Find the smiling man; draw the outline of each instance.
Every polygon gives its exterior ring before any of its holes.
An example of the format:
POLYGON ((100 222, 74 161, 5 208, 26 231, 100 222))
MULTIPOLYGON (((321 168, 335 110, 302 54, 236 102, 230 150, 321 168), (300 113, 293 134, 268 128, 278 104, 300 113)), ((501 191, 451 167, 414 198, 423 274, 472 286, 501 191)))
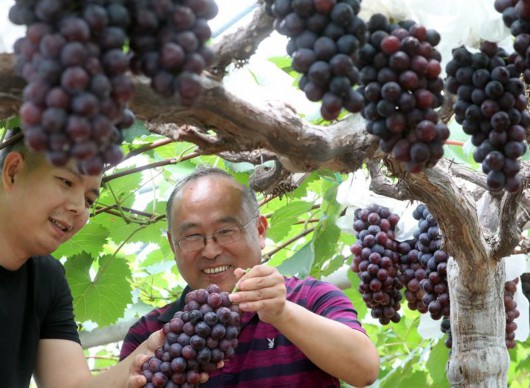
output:
MULTIPOLYGON (((141 387, 143 380, 138 381, 139 367, 134 356, 101 374, 92 376, 88 367, 79 339, 73 313, 73 300, 61 263, 49 255, 76 234, 88 221, 90 208, 98 196, 102 176, 89 176, 80 174, 73 163, 60 167, 50 166, 42 155, 29 152, 24 146, 20 131, 13 131, 8 146, 0 151, 0 165, 2 169, 0 193, 0 386, 4 388, 23 388, 29 386, 33 374, 38 386, 55 388, 70 387, 123 387, 127 384, 131 387, 141 387)), ((154 350, 164 341, 158 332, 138 347, 136 353, 154 350)))
POLYGON ((211 284, 218 284, 223 291, 232 291, 237 283, 238 291, 230 295, 232 302, 237 303, 242 312, 239 344, 232 359, 225 362, 223 367, 210 373, 208 382, 200 387, 340 387, 340 379, 356 386, 367 386, 376 380, 379 368, 379 358, 376 349, 357 320, 356 313, 351 303, 341 290, 330 284, 312 278, 302 279, 283 277, 276 268, 262 264, 261 250, 265 247, 267 220, 260 214, 256 197, 252 191, 238 184, 228 173, 220 169, 211 168, 199 170, 177 184, 167 203, 168 237, 180 273, 188 285, 178 300, 145 315, 129 330, 121 350, 121 358, 126 357, 153 332, 160 330, 184 305, 185 295, 191 290, 207 287, 211 284))

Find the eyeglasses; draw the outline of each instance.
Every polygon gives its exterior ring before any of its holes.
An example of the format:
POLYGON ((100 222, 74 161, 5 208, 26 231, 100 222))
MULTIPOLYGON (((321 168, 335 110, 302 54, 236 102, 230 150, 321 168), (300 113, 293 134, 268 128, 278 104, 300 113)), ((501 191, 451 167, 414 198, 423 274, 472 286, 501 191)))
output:
POLYGON ((173 243, 177 246, 184 252, 196 251, 202 249, 206 246, 207 240, 211 239, 220 245, 227 245, 240 239, 244 231, 257 217, 257 214, 247 223, 239 227, 231 227, 223 228, 218 230, 210 236, 208 236, 197 234, 173 240, 173 243))

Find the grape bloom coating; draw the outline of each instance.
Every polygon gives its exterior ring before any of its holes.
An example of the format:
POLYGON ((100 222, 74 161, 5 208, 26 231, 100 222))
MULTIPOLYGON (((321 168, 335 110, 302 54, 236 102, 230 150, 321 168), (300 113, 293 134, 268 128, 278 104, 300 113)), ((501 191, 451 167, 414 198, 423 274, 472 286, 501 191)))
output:
POLYGON ((201 373, 209 373, 216 369, 219 362, 233 357, 238 343, 238 337, 240 330, 240 312, 238 306, 231 303, 228 297, 229 292, 221 292, 217 285, 211 284, 205 289, 199 289, 191 291, 185 297, 186 304, 182 311, 178 311, 170 321, 164 325, 163 329, 165 336, 164 345, 156 350, 154 355, 142 365, 142 373, 147 380, 146 388, 159 387, 199 387, 201 373))

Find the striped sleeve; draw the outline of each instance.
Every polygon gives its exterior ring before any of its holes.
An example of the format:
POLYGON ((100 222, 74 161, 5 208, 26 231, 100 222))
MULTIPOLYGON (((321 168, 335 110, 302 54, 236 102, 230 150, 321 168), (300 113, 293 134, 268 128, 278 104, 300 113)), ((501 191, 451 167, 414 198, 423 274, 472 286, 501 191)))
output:
POLYGON ((128 331, 124 339, 120 352, 120 361, 124 359, 128 356, 155 331, 159 330, 164 326, 164 322, 158 319, 162 313, 164 313, 170 305, 168 305, 160 309, 156 309, 139 319, 128 331))
POLYGON ((302 283, 306 289, 306 298, 307 308, 317 314, 345 324, 353 329, 366 333, 360 322, 358 320, 356 311, 350 300, 342 290, 332 284, 320 281, 313 278, 308 278, 302 283))

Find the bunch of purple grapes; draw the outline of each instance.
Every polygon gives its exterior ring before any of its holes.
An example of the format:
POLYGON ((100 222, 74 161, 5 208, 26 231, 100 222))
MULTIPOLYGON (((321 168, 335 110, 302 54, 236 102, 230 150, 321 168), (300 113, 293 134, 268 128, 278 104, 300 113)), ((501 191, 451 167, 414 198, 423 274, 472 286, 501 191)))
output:
POLYGON ((420 282, 424 280, 427 276, 424 266, 420 263, 419 258, 420 253, 416 248, 417 241, 413 239, 405 242, 399 243, 398 250, 400 254, 400 264, 399 279, 405 288, 404 296, 408 303, 407 304, 411 310, 417 310, 422 314, 428 311, 427 307, 423 302, 424 292, 420 286, 420 282))
POLYGON ((177 312, 174 316, 163 328, 165 335, 164 345, 156 350, 154 355, 142 365, 142 373, 147 379, 147 387, 199 387, 201 373, 209 373, 216 369, 219 362, 233 357, 238 343, 238 337, 240 330, 240 313, 237 305, 232 305, 228 298, 229 292, 221 292, 217 285, 213 284, 206 289, 193 290, 186 295, 185 300, 186 304, 182 311, 177 312))
POLYGON ((47 0, 29 1, 17 0, 8 13, 13 23, 27 26, 26 35, 15 43, 16 71, 28 82, 22 94, 24 102, 20 110, 23 130, 28 147, 35 151, 44 151, 52 165, 63 166, 72 158, 76 160, 80 171, 93 175, 100 174, 107 163, 115 165, 124 157, 119 146, 123 140, 122 130, 131 126, 134 121, 134 114, 125 106, 135 93, 133 83, 125 74, 129 67, 129 57, 121 50, 127 39, 126 30, 129 24, 129 13, 123 1, 102 0, 85 1, 47 0))
POLYGON ((456 95, 457 99, 453 107, 456 121, 461 124, 464 132, 470 135, 472 143, 476 148, 473 155, 475 161, 482 164, 482 170, 487 176, 487 189, 493 192, 504 189, 509 192, 518 191, 521 187, 520 164, 519 159, 526 151, 526 129, 530 124, 530 115, 526 110, 527 102, 524 85, 519 78, 520 74, 514 65, 510 65, 505 62, 506 53, 494 43, 484 42, 481 46, 480 51, 472 54, 463 46, 453 50, 453 57, 446 67, 447 74, 446 87, 449 92, 456 95))
POLYGON ((443 81, 440 77, 441 69, 441 55, 434 47, 440 42, 440 35, 434 30, 426 28, 412 21, 405 21, 391 24, 384 15, 374 14, 367 23, 369 34, 368 42, 360 49, 358 66, 360 70, 361 90, 366 103, 361 115, 367 120, 367 131, 380 139, 380 150, 391 155, 398 161, 406 163, 408 172, 417 173, 428 167, 432 167, 443 155, 443 144, 449 136, 449 131, 446 125, 439 121, 439 117, 435 109, 443 103, 442 91, 444 86, 443 81))
MULTIPOLYGON (((505 282, 504 289, 504 302, 506 318, 505 337, 505 341, 507 349, 513 349, 516 345, 515 336, 515 332, 517 329, 517 325, 514 321, 521 315, 517 307, 517 303, 514 299, 514 295, 520 278, 513 279, 515 280, 505 282)), ((445 343, 446 347, 451 348, 452 346, 452 339, 449 317, 444 317, 441 326, 441 332, 448 334, 445 343)))
POLYGON ((146 75, 151 81, 151 88, 164 97, 177 97, 182 105, 191 106, 201 95, 202 87, 199 75, 213 62, 214 52, 204 44, 211 36, 211 30, 207 22, 218 14, 218 7, 214 0, 170 0, 166 1, 142 0, 130 1, 131 26, 129 30, 130 45, 133 55, 131 62, 131 68, 134 72, 146 75))
POLYGON ((335 120, 343 108, 351 112, 359 112, 363 107, 363 98, 352 86, 359 84, 359 73, 355 65, 358 51, 365 41, 366 25, 357 15, 360 9, 360 0, 266 0, 266 11, 275 18, 274 25, 278 32, 289 37, 287 52, 291 56, 293 69, 302 75, 298 85, 310 101, 321 101, 321 116, 327 120, 335 120))
POLYGON ((518 73, 522 73, 525 82, 530 83, 530 63, 528 58, 528 54, 530 46, 530 2, 522 0, 494 0, 494 6, 497 12, 501 13, 504 24, 510 29, 511 33, 514 37, 513 45, 515 52, 510 55, 509 62, 514 65, 518 73))
POLYGON ((514 321, 520 316, 520 312, 517 308, 517 303, 514 299, 514 295, 516 291, 519 282, 519 278, 513 279, 515 280, 505 282, 504 291, 504 302, 506 318, 506 326, 505 330, 506 332, 505 339, 507 348, 511 349, 516 346, 515 337, 515 332, 517 328, 517 324, 514 321))
POLYGON ((381 324, 386 325, 391 321, 396 323, 400 321, 399 309, 402 296, 400 290, 403 286, 398 277, 400 255, 397 252, 398 244, 395 240, 395 228, 399 220, 399 216, 390 212, 388 208, 373 204, 365 209, 356 209, 353 228, 356 232, 357 242, 351 246, 351 251, 354 255, 351 270, 357 274, 361 280, 359 288, 365 303, 370 309, 373 317, 379 319, 381 324))
POLYGON ((450 308, 449 291, 447 279, 447 267, 448 255, 445 251, 441 249, 441 237, 437 222, 424 204, 420 204, 413 212, 413 217, 418 220, 418 228, 414 234, 416 245, 417 257, 425 271, 419 270, 419 277, 424 277, 418 282, 423 292, 422 302, 427 308, 432 318, 436 320, 450 316, 450 308))
POLYGON ((444 342, 445 346, 450 349, 452 348, 452 335, 451 331, 450 318, 448 317, 443 317, 441 323, 441 329, 442 333, 446 334, 447 336, 444 342))

